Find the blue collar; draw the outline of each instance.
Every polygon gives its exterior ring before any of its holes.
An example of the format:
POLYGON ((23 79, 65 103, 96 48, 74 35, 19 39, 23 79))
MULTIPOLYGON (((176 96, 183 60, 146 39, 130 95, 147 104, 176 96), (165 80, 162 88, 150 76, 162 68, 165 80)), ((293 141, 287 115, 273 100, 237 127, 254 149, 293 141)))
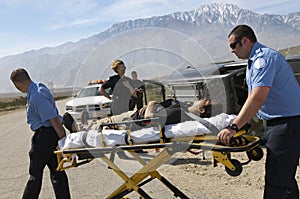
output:
POLYGON ((253 60, 252 61, 257 57, 255 56, 263 51, 261 49, 266 47, 258 42, 255 42, 252 48, 250 55, 249 60, 253 60))

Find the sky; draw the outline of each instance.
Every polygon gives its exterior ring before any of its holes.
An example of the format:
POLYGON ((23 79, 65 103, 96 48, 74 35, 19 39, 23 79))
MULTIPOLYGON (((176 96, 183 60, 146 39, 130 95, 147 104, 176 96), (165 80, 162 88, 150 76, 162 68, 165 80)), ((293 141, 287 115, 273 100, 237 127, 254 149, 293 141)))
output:
MULTIPOLYGON (((102 32, 111 27, 114 23, 141 18, 146 18, 154 16, 160 16, 176 12, 191 11, 203 5, 214 3, 224 4, 224 0, 216 0, 214 1, 206 0, 112 0, 18 0, 0 0, 0 58, 32 50, 37 50, 46 47, 54 47, 70 41, 75 42, 80 40, 102 32)), ((225 2, 235 4, 241 8, 250 10, 260 14, 277 14, 284 15, 295 12, 300 12, 300 4, 299 0, 271 0, 267 1, 257 0, 234 0, 225 2)))

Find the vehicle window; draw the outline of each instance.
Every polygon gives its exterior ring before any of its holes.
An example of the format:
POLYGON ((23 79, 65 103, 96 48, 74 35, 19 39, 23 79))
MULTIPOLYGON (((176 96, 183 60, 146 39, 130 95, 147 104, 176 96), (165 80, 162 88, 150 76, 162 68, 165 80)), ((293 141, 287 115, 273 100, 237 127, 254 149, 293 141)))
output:
POLYGON ((94 96, 96 91, 96 87, 91 87, 93 88, 84 88, 79 92, 78 97, 79 98, 91 96, 94 96))
POLYGON ((102 95, 99 90, 99 87, 96 88, 98 88, 95 92, 95 96, 101 96, 102 95))
MULTIPOLYGON (((184 102, 187 101, 194 101, 196 96, 197 96, 195 88, 195 85, 186 84, 182 83, 184 84, 176 85, 172 85, 172 90, 173 88, 174 92, 169 94, 174 95, 175 95, 177 100, 184 102), (174 93, 176 94, 173 94, 174 93)), ((167 94, 167 98, 171 98, 168 96, 167 94)))
POLYGON ((106 93, 107 93, 111 95, 112 95, 112 89, 111 88, 107 88, 106 90, 105 88, 106 93))
POLYGON ((154 100, 159 102, 164 101, 165 92, 163 87, 161 85, 152 83, 145 83, 145 89, 147 98, 146 101, 148 102, 154 100))
MULTIPOLYGON (((102 93, 101 95, 100 91, 98 86, 95 92, 95 96, 102 96, 102 93)), ((111 95, 112 94, 111 89, 112 88, 109 88, 105 89, 106 93, 110 94, 111 95)))
POLYGON ((293 59, 295 60, 288 60, 288 61, 294 72, 294 74, 299 84, 300 84, 300 59, 296 60, 298 59, 293 59))
POLYGON ((236 91, 236 93, 238 101, 238 105, 243 106, 247 98, 248 94, 248 88, 246 84, 245 76, 245 72, 241 72, 236 74, 233 79, 236 91))
MULTIPOLYGON (((80 91, 77 97, 80 98, 84 97, 97 96, 102 96, 102 95, 99 90, 99 89, 98 85, 97 87, 92 87, 84 88, 81 90, 80 91)), ((111 94, 111 89, 109 88, 104 90, 109 94, 111 94)))
MULTIPOLYGON (((79 92, 78 97, 79 98, 93 96, 97 96, 97 92, 99 92, 98 89, 99 91, 99 87, 92 87, 88 88, 84 88, 79 92)), ((101 95, 100 92, 99 95, 101 95)))

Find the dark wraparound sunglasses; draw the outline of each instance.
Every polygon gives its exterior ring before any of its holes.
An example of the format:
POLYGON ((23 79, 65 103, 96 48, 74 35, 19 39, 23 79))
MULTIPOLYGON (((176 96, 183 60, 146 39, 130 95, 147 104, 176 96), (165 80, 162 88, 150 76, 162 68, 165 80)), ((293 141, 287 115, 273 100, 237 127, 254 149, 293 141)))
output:
POLYGON ((238 44, 242 45, 241 40, 237 40, 232 43, 229 44, 231 45, 229 45, 232 50, 234 50, 235 49, 237 44, 240 43, 238 44))

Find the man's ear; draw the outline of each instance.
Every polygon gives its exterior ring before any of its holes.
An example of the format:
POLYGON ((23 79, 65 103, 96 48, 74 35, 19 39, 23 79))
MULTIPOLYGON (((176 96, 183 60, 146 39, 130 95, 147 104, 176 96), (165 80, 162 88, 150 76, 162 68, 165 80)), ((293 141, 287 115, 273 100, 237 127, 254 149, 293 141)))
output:
POLYGON ((205 113, 205 109, 202 107, 200 108, 199 109, 199 113, 201 114, 205 113))
POLYGON ((20 82, 14 81, 13 82, 14 86, 20 91, 22 91, 22 84, 20 82))
POLYGON ((19 84, 19 82, 15 81, 13 81, 13 84, 17 87, 19 84))
POLYGON ((29 81, 28 84, 26 83, 14 81, 15 82, 13 82, 15 86, 20 92, 25 93, 26 93, 30 83, 29 81))

